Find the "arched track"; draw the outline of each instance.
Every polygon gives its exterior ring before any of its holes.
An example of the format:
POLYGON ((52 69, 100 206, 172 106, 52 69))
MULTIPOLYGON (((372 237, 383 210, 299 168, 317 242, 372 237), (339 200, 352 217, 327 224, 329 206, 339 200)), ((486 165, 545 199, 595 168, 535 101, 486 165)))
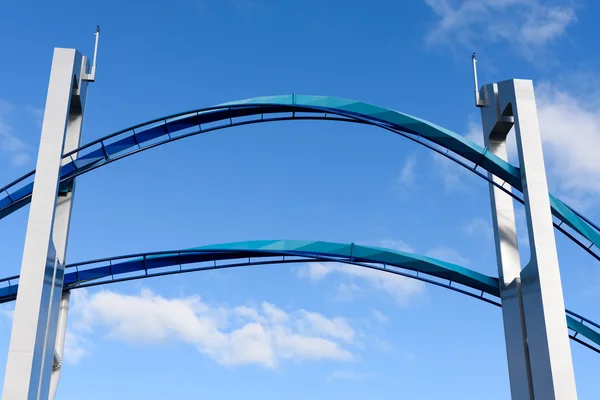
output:
MULTIPOLYGON (((457 265, 428 257, 388 249, 350 244, 316 241, 282 240, 263 240, 212 245, 182 250, 129 255, 70 264, 64 280, 64 290, 68 290, 144 278, 191 272, 246 266, 289 263, 322 262, 338 262, 370 268, 408 277, 444 287, 499 306, 499 283, 497 279, 457 265)), ((566 315, 570 338, 600 354, 600 325, 567 310, 566 315)), ((0 279, 0 304, 15 300, 18 289, 18 276, 0 279)))
MULTIPOLYGON (((61 190, 68 190, 70 182, 79 175, 120 159, 163 144, 209 131, 230 127, 257 123, 298 119, 341 121, 373 125, 399 134, 434 150, 489 181, 489 177, 477 168, 482 169, 504 180, 505 184, 497 185, 503 189, 506 183, 522 192, 519 169, 500 159, 485 149, 448 130, 410 115, 360 102, 332 97, 296 95, 263 97, 227 103, 212 107, 174 115, 155 120, 120 131, 85 145, 66 155, 61 172, 61 190)), ((554 226, 600 261, 600 229, 590 221, 550 194, 552 213, 557 219, 554 226)), ((35 170, 0 189, 6 195, 0 199, 0 219, 30 202, 35 170)), ((523 202, 521 197, 513 195, 518 201, 523 202)))

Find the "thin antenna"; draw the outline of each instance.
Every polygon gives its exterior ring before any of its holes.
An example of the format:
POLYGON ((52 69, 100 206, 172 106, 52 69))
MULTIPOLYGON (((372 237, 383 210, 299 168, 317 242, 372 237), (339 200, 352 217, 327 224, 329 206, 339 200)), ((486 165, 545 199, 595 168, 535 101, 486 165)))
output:
POLYGON ((477 73, 477 69, 476 65, 477 61, 476 57, 476 53, 472 53, 472 61, 473 71, 474 81, 475 103, 476 107, 480 107, 484 105, 482 103, 480 100, 480 94, 479 90, 477 73))
POLYGON ((481 98, 479 94, 479 84, 477 81, 477 58, 474 52, 471 57, 471 61, 473 61, 473 79, 475 83, 475 107, 481 107, 485 106, 484 102, 481 98))
POLYGON ((100 32, 100 28, 101 27, 97 26, 95 34, 95 43, 93 59, 92 63, 91 72, 90 74, 86 74, 85 79, 86 80, 90 82, 94 82, 95 80, 96 67, 97 55, 98 47, 100 32))

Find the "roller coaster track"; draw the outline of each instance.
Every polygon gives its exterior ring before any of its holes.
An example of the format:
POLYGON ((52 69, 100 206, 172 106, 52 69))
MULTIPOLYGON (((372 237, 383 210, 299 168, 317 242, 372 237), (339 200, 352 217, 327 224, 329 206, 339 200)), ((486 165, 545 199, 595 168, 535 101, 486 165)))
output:
MULTIPOLYGON (((160 118, 119 131, 84 145, 65 155, 60 175, 61 191, 68 191, 74 178, 100 167, 152 148, 199 134, 231 127, 259 123, 292 120, 323 120, 366 124, 382 128, 412 140, 450 159, 508 193, 519 202, 523 203, 522 196, 511 192, 504 186, 509 185, 518 191, 522 191, 519 167, 515 167, 478 145, 453 132, 429 122, 397 111, 360 102, 332 97, 293 95, 262 97, 228 103, 160 118), (504 183, 493 183, 489 174, 499 177, 504 183)), ((597 225, 549 193, 555 227, 600 262, 600 230, 597 225)), ((0 219, 30 203, 32 194, 35 171, 32 171, 0 189, 4 195, 0 200, 0 219)))
MULTIPOLYGON (((221 244, 181 250, 134 254, 75 263, 68 265, 64 280, 64 291, 81 288, 154 277, 193 272, 262 265, 319 262, 326 263, 339 262, 391 273, 446 288, 500 307, 498 279, 454 264, 428 257, 387 249, 361 245, 318 241, 280 240, 265 240, 221 244)), ((600 354, 600 325, 567 309, 566 317, 571 339, 600 354)), ((19 275, 0 279, 0 303, 14 301, 18 292, 19 275)))

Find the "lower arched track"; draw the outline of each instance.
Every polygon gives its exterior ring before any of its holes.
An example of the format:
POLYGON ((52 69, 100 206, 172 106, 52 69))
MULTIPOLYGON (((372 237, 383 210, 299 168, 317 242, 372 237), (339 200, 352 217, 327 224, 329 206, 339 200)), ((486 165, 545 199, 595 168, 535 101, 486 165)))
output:
MULTIPOLYGON (((64 290, 68 290, 160 276, 228 268, 264 265, 315 262, 339 262, 382 271, 440 286, 500 307, 498 279, 457 265, 428 257, 387 249, 361 245, 318 241, 280 240, 264 240, 221 244, 181 250, 135 254, 68 264, 64 280, 64 290)), ((570 338, 600 354, 600 325, 566 309, 566 317, 570 338)), ((15 301, 18 292, 19 275, 0 279, 0 303, 15 301)))

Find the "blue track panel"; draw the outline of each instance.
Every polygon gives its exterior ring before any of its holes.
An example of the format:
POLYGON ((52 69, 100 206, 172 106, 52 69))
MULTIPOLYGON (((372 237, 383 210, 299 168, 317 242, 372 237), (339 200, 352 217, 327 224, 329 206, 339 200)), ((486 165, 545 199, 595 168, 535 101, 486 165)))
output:
MULTIPOLYGON (((314 114, 342 117, 345 121, 371 124, 403 134, 407 134, 436 144, 455 153, 465 161, 471 162, 504 180, 516 189, 522 191, 519 169, 459 135, 432 123, 404 113, 361 102, 333 97, 298 95, 290 95, 262 97, 226 103, 213 107, 180 114, 156 120, 115 133, 78 149, 79 158, 66 164, 61 170, 61 178, 63 184, 87 171, 110 162, 116 157, 122 157, 153 146, 154 141, 168 143, 181 131, 196 127, 196 131, 185 135, 197 134, 205 131, 235 126, 234 119, 242 117, 256 117, 255 122, 274 120, 264 117, 272 114, 291 113, 312 113, 314 119, 318 119, 314 114), (222 122, 222 126, 205 129, 203 124, 222 122)), ((600 249, 600 232, 579 216, 560 200, 550 195, 552 213, 564 224, 577 232, 600 249)), ((7 195, 0 197, 0 219, 29 203, 33 184, 29 183, 19 188, 9 185, 6 189, 7 195)), ((569 237, 579 243, 578 239, 569 237)), ((283 119, 296 118, 291 116, 283 119)))
MULTIPOLYGON (((126 256, 67 265, 69 273, 65 274, 64 287, 66 291, 97 284, 106 284, 131 279, 129 275, 134 274, 133 280, 161 275, 152 271, 161 268, 171 268, 169 273, 182 273, 194 270, 186 265, 208 262, 215 263, 195 270, 207 270, 214 268, 223 268, 229 265, 258 265, 265 263, 265 259, 289 257, 303 257, 293 262, 327 261, 336 261, 376 269, 390 273, 398 273, 398 269, 413 271, 422 275, 402 274, 411 278, 433 283, 427 276, 446 280, 460 284, 495 297, 499 296, 498 279, 481 274, 477 272, 454 264, 431 258, 382 248, 361 245, 318 241, 282 240, 262 240, 220 244, 176 251, 126 256), (218 261, 226 261, 230 264, 217 265, 218 261), (243 263, 231 264, 242 259, 243 263)), ((600 327, 591 321, 567 311, 567 326, 575 333, 570 337, 600 353, 600 327)), ((0 287, 0 303, 16 300, 18 277, 10 277, 0 281, 8 286, 0 287)), ((481 299, 482 297, 438 282, 438 285, 481 299)))

